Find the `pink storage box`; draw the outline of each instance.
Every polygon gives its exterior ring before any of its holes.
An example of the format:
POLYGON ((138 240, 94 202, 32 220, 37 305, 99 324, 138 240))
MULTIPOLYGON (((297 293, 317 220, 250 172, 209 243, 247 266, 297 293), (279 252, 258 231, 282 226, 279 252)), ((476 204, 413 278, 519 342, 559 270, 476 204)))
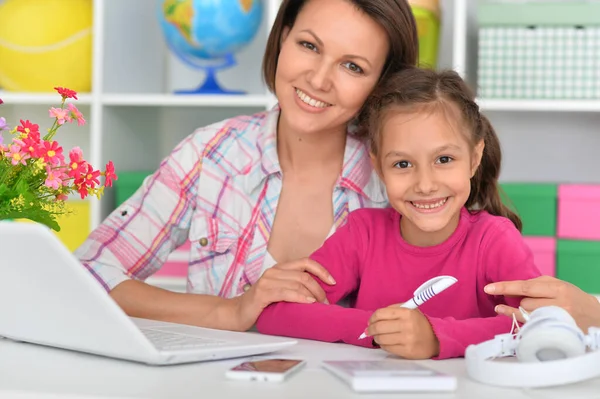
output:
POLYGON ((161 269, 154 274, 154 276, 167 277, 180 277, 187 278, 188 270, 188 265, 189 253, 191 246, 191 242, 187 241, 186 243, 174 251, 169 257, 168 261, 163 265, 161 269))
POLYGON ((557 232, 559 238, 591 240, 600 240, 600 185, 560 185, 558 189, 558 209, 557 232))
POLYGON ((538 237, 527 236, 523 237, 525 242, 533 252, 534 262, 542 274, 555 277, 556 273, 556 239, 552 237, 538 237))

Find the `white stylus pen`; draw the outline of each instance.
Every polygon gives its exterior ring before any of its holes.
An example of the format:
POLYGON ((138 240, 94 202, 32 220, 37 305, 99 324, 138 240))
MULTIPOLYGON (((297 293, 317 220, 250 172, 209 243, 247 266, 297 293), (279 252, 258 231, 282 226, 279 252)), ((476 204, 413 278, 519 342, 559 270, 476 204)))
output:
MULTIPOLYGON (((411 309, 415 309, 427 301, 451 286, 457 282, 457 278, 450 276, 438 276, 427 281, 420 286, 414 291, 413 298, 399 306, 401 307, 411 309)), ((363 339, 367 337, 366 331, 360 335, 359 339, 363 339)))

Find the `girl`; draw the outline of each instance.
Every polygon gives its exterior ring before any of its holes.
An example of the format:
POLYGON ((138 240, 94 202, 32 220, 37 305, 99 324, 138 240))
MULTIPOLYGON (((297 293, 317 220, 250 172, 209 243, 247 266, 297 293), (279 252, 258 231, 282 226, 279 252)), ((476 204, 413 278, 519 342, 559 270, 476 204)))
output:
POLYGON ((462 357, 467 346, 511 330, 511 318, 495 315, 494 308, 500 304, 516 305, 518 299, 487 296, 482 287, 491 282, 535 277, 541 275, 533 262, 532 254, 520 236, 521 220, 501 203, 498 190, 501 155, 499 141, 489 122, 480 112, 468 87, 455 72, 437 72, 415 68, 396 73, 373 96, 367 109, 367 127, 371 135, 371 155, 374 166, 385 185, 391 208, 357 210, 350 215, 348 222, 309 257, 323 266, 332 274, 338 284, 324 286, 329 303, 334 304, 352 293, 356 295, 354 309, 320 303, 309 305, 278 303, 267 307, 256 324, 260 332, 334 342, 339 341, 369 347, 379 346, 391 353, 410 359, 462 357), (412 298, 413 291, 424 282, 439 275, 452 275, 459 281, 414 311, 396 305, 412 298), (370 339, 358 339, 363 331, 370 339))
POLYGON ((277 97, 278 106, 269 111, 225 120, 197 130, 178 145, 137 193, 111 214, 76 252, 81 261, 120 306, 131 316, 223 329, 245 330, 251 327, 264 307, 274 301, 314 302, 324 300, 325 295, 321 287, 307 272, 330 284, 330 275, 316 263, 302 260, 319 247, 331 231, 345 222, 349 211, 364 207, 382 207, 388 205, 384 190, 370 164, 368 150, 362 137, 349 130, 370 93, 390 73, 416 64, 418 50, 416 26, 407 0, 283 0, 272 28, 263 61, 263 72, 266 83, 277 97), (174 293, 145 284, 144 280, 159 270, 171 252, 188 240, 192 243, 189 258, 187 294, 174 293))

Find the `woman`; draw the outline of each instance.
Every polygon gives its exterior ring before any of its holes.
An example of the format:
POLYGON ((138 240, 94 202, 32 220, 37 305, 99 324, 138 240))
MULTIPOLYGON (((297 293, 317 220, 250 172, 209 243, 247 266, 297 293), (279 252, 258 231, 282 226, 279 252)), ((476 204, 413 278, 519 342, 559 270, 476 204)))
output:
POLYGON ((284 0, 272 28, 263 62, 264 79, 278 99, 279 106, 268 112, 234 118, 199 129, 179 144, 137 193, 109 216, 76 252, 81 261, 107 290, 115 301, 131 316, 216 328, 242 331, 250 328, 266 305, 280 301, 305 302, 324 301, 325 294, 312 275, 330 284, 336 284, 321 266, 305 258, 322 244, 326 237, 345 221, 348 213, 357 208, 387 206, 384 190, 371 168, 367 150, 362 139, 348 132, 349 126, 359 115, 365 101, 377 84, 390 72, 416 64, 418 52, 416 26, 407 0, 284 0), (143 280, 159 269, 170 253, 188 239, 192 242, 189 265, 187 294, 174 293, 144 284, 143 280))

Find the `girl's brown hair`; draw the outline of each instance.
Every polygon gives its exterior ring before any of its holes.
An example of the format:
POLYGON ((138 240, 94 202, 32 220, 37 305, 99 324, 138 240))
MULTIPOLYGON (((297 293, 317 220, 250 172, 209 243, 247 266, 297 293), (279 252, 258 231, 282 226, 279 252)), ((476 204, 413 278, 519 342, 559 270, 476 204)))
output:
MULTIPOLYGON (((375 21, 386 31, 390 45, 390 50, 379 81, 384 80, 387 75, 406 68, 416 66, 418 59, 418 40, 416 24, 411 8, 406 0, 346 0, 375 21)), ((263 79, 271 92, 275 93, 275 78, 283 33, 286 28, 292 28, 300 11, 308 1, 329 1, 327 0, 283 0, 281 4, 268 38, 262 64, 263 79)))
POLYGON ((498 185, 502 156, 499 140, 489 120, 480 112, 473 92, 459 75, 453 71, 437 72, 429 69, 409 68, 392 75, 375 90, 365 106, 361 130, 369 134, 371 151, 375 156, 378 154, 381 131, 387 117, 392 112, 414 112, 422 108, 435 108, 440 107, 451 113, 459 112, 458 117, 472 149, 483 140, 485 146, 483 152, 481 162, 475 174, 471 179, 471 193, 465 205, 469 210, 483 209, 493 215, 507 217, 521 231, 522 223, 519 217, 502 202, 498 185))

